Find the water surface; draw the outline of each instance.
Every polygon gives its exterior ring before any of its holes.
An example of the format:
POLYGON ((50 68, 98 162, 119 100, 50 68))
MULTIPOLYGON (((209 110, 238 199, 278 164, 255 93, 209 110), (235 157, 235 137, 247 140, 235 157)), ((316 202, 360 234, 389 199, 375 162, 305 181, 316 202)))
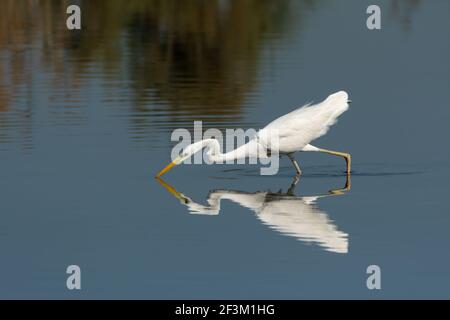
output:
POLYGON ((181 1, 79 1, 83 14, 83 31, 66 31, 64 4, 46 0, 31 2, 6 0, 0 12, 0 224, 0 298, 446 298, 450 289, 449 225, 448 182, 450 176, 448 142, 448 90, 450 83, 450 4, 446 1, 381 1, 383 23, 381 31, 368 31, 365 25, 367 1, 181 1), (327 135, 314 143, 320 147, 351 152, 354 163, 350 190, 345 190, 344 161, 322 154, 298 154, 304 175, 291 191, 293 170, 286 158, 281 161, 282 168, 277 176, 260 176, 258 166, 180 166, 164 176, 165 187, 152 177, 169 161, 171 148, 170 133, 177 128, 192 128, 193 120, 204 120, 204 128, 260 128, 273 119, 305 103, 324 99, 330 93, 347 89, 354 103, 327 135), (66 290, 66 266, 77 263, 82 268, 82 290, 77 292, 66 290), (366 268, 373 263, 382 269, 382 291, 371 291, 366 288, 366 268), (186 197, 174 197, 167 186, 186 197), (208 203, 209 196, 221 202, 208 203))

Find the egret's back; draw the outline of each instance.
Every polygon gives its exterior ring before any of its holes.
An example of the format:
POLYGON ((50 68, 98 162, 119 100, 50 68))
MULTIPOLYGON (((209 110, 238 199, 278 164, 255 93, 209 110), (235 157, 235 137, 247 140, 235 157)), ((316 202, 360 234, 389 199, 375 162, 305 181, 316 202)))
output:
MULTIPOLYGON (((305 106, 295 110, 275 120, 270 123, 257 134, 261 137, 266 137, 274 134, 278 134, 279 152, 284 153, 299 151, 312 141, 327 133, 328 129, 335 123, 340 115, 348 109, 348 95, 344 90, 331 95, 319 104, 305 106)), ((264 138, 261 143, 265 143, 264 138)))

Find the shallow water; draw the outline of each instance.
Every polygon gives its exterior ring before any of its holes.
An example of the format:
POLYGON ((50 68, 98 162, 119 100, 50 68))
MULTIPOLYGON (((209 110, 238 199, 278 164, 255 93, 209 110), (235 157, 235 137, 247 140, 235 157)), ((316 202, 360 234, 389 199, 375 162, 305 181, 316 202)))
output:
POLYGON ((72 33, 65 30, 65 8, 53 1, 24 2, 4 1, 0 17, 0 194, 1 298, 409 298, 448 298, 450 285, 450 215, 447 201, 450 153, 446 147, 448 134, 450 67, 450 4, 446 1, 381 1, 383 24, 381 31, 368 31, 365 26, 367 1, 280 1, 275 4, 257 1, 220 1, 209 4, 187 3, 143 1, 108 1, 81 1, 84 30, 72 33), (170 160, 170 132, 181 127, 192 129, 193 120, 204 120, 204 128, 258 128, 275 118, 311 100, 320 101, 333 91, 346 89, 354 103, 327 135, 313 144, 326 148, 352 152, 353 160, 350 190, 339 190, 347 186, 343 160, 320 154, 298 154, 304 175, 291 190, 293 170, 284 158, 277 176, 259 176, 259 166, 179 166, 165 176, 163 185, 152 177, 170 160), (82 291, 67 291, 65 268, 74 263, 82 268, 82 291), (382 268, 382 290, 368 290, 366 268, 374 263, 382 268), (220 205, 206 202, 209 196, 221 198, 220 205))

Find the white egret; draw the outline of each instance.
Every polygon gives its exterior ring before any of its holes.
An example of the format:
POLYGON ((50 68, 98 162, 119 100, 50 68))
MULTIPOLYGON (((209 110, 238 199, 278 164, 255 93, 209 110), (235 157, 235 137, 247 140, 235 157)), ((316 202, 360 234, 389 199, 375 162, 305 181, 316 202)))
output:
POLYGON ((162 180, 158 179, 162 186, 167 189, 170 193, 180 200, 183 205, 186 206, 191 214, 208 215, 219 215, 221 208, 221 200, 229 200, 251 210, 260 221, 271 229, 283 235, 294 238, 303 242, 316 244, 328 251, 339 253, 348 253, 348 234, 342 231, 338 230, 337 226, 328 218, 328 215, 317 206, 316 201, 320 198, 336 195, 343 195, 349 188, 349 180, 343 189, 330 190, 328 194, 298 197, 294 193, 294 189, 298 179, 294 180, 294 182, 286 193, 279 192, 275 193, 268 191, 249 192, 234 190, 216 190, 210 191, 205 205, 197 203, 162 180))
POLYGON ((302 173, 299 165, 295 159, 294 154, 299 151, 321 152, 342 157, 346 160, 347 166, 347 172, 349 175, 351 168, 351 157, 349 153, 340 152, 319 148, 310 144, 310 142, 326 134, 329 129, 336 121, 339 116, 348 109, 350 101, 345 90, 329 95, 323 102, 313 105, 306 105, 278 118, 259 131, 255 138, 250 141, 246 144, 235 149, 227 153, 221 153, 219 142, 215 139, 205 139, 192 144, 183 149, 182 153, 174 160, 156 175, 160 177, 176 165, 180 164, 186 159, 205 148, 207 148, 206 156, 209 157, 210 162, 218 162, 231 161, 244 158, 255 157, 268 157, 272 151, 268 142, 267 137, 276 134, 278 138, 278 144, 277 149, 279 155, 286 155, 292 162, 295 168, 297 177, 302 173))

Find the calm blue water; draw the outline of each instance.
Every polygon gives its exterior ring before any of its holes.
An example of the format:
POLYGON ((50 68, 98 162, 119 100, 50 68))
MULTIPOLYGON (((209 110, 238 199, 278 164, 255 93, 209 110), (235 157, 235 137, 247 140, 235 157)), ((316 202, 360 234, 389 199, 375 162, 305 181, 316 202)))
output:
POLYGON ((450 69, 450 3, 446 1, 379 1, 382 11, 382 31, 369 31, 365 25, 367 1, 282 1, 271 4, 259 1, 176 2, 132 1, 80 1, 83 13, 83 31, 68 32, 65 28, 65 7, 52 1, 25 2, 5 1, 0 12, 0 190, 0 298, 179 298, 183 299, 248 298, 367 298, 450 298, 450 206, 446 199, 450 174, 448 140, 450 69), (326 148, 351 152, 353 159, 351 190, 333 195, 328 191, 345 187, 344 160, 321 154, 297 154, 304 173, 293 192, 288 194, 293 172, 289 162, 283 158, 281 172, 275 176, 260 176, 258 166, 180 166, 164 176, 164 183, 182 193, 188 203, 175 198, 154 176, 170 159, 170 133, 177 128, 192 128, 193 120, 203 120, 206 128, 262 127, 271 120, 307 102, 318 101, 343 88, 354 102, 329 133, 313 144, 326 148), (75 263, 82 269, 82 291, 69 291, 66 287, 66 267, 75 263), (381 267, 382 290, 368 290, 366 268, 374 264, 381 267), (220 206, 208 206, 208 195, 222 197, 220 206))

